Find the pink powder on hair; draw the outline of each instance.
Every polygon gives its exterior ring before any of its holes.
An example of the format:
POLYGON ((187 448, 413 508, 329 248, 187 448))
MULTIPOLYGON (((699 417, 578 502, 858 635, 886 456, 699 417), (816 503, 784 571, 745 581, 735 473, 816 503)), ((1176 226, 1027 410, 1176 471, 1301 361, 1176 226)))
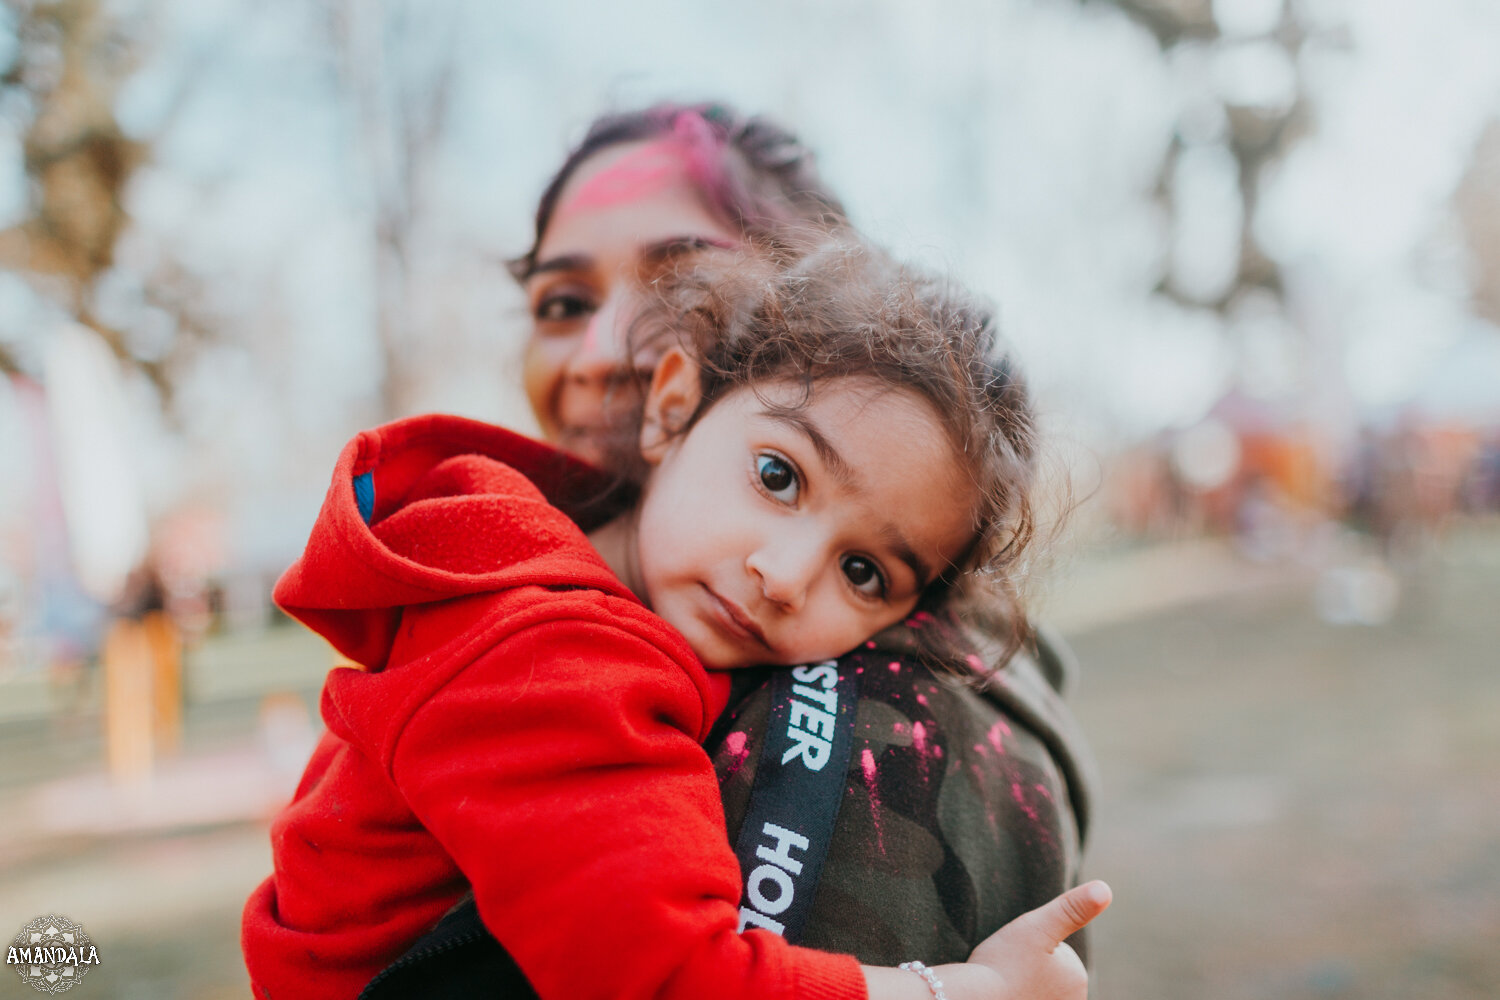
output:
POLYGON ((928 703, 927 697, 920 693, 916 695, 916 699, 918 703, 926 707, 928 703))
POLYGON ((987 739, 998 753, 1005 753, 1002 736, 1010 736, 1012 731, 1006 722, 1002 719, 997 721, 990 729, 987 734, 987 739))
POLYGON ((966 661, 971 668, 977 672, 983 672, 985 668, 983 661, 976 655, 970 654, 965 657, 966 661))
POLYGON ((722 172, 722 161, 723 141, 701 114, 696 111, 687 110, 678 114, 674 120, 672 137, 681 147, 689 174, 702 190, 708 191, 717 186, 722 172))
POLYGON ((893 672, 899 672, 901 668, 899 661, 893 661, 889 663, 889 670, 893 672))
POLYGON ((876 646, 875 640, 868 640, 865 644, 866 648, 874 649, 876 646))

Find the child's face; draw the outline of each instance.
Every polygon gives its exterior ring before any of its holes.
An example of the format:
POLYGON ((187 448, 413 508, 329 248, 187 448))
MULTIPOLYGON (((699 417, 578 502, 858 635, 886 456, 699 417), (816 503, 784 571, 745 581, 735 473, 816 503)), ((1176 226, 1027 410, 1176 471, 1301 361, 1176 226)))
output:
POLYGON ((973 538, 976 493, 929 404, 917 395, 852 378, 819 382, 806 406, 799 385, 778 382, 734 391, 718 402, 685 435, 663 436, 660 426, 678 426, 697 402, 696 369, 674 350, 664 360, 651 389, 642 449, 655 466, 641 505, 636 538, 637 592, 686 638, 709 668, 802 663, 840 655, 912 611, 924 587, 960 557, 973 538), (774 406, 797 407, 778 415, 774 406))

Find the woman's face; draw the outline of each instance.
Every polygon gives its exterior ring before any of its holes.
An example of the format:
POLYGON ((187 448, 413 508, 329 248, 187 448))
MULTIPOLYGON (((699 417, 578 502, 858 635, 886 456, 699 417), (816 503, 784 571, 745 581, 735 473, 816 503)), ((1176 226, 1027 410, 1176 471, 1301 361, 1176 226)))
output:
POLYGON ((626 358, 625 337, 631 314, 630 300, 638 277, 683 248, 708 244, 734 246, 742 234, 710 213, 689 174, 683 147, 666 139, 609 146, 585 162, 566 183, 547 229, 539 243, 535 268, 524 284, 533 323, 524 358, 524 386, 544 435, 571 453, 590 461, 599 461, 605 429, 630 408, 634 369, 650 369, 655 358, 626 358))

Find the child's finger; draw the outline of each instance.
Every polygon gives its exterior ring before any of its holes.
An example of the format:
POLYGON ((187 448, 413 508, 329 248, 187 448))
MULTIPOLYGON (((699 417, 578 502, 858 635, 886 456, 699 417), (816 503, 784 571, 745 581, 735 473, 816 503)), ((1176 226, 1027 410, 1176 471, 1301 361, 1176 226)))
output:
POLYGON ((1112 892, 1106 883, 1096 880, 1072 889, 1020 918, 1029 923, 1046 937, 1050 948, 1060 944, 1099 915, 1111 904, 1112 892))

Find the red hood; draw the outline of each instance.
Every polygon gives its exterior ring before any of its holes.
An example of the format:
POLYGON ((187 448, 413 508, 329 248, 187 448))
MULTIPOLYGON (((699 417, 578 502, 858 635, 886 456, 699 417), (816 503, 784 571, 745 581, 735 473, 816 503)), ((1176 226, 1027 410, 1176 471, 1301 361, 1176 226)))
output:
POLYGON ((381 669, 387 660, 402 608, 525 585, 585 587, 633 599, 564 509, 601 494, 609 483, 604 474, 548 446, 498 427, 457 417, 432 415, 401 420, 357 435, 342 451, 324 502, 303 555, 282 576, 273 593, 278 606, 326 638, 340 653, 370 669, 381 669))

